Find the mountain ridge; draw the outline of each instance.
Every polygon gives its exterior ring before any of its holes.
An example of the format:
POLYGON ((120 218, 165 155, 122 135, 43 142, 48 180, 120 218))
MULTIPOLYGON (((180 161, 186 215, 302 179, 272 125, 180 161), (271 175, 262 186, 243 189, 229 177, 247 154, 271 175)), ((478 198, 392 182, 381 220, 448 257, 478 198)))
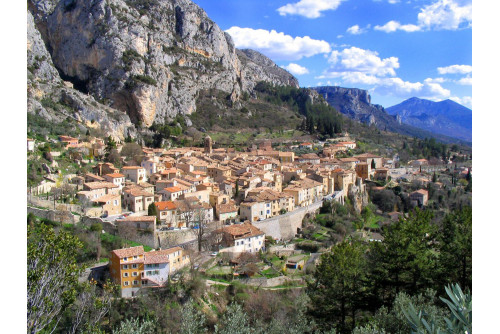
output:
POLYGON ((463 144, 470 143, 471 140, 461 139, 419 128, 412 125, 403 123, 401 116, 389 114, 383 106, 371 103, 371 98, 367 90, 356 88, 348 88, 336 86, 320 86, 309 88, 316 91, 326 100, 328 104, 335 108, 340 112, 350 118, 368 125, 375 125, 378 129, 389 131, 420 138, 428 138, 433 137, 446 143, 459 142, 463 144))
POLYGON ((429 131, 460 139, 467 141, 472 141, 472 110, 449 99, 437 102, 413 97, 396 105, 386 108, 387 112, 392 115, 398 115, 403 123, 429 131))

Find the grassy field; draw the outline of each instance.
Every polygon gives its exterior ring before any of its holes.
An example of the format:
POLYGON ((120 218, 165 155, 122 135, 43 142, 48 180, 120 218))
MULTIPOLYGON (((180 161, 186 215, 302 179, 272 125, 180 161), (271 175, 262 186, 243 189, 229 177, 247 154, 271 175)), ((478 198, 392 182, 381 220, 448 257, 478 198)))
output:
POLYGON ((145 251, 148 252, 152 250, 152 248, 150 246, 144 245, 141 244, 133 241, 127 240, 124 239, 114 235, 107 233, 103 234, 101 234, 101 241, 110 243, 110 244, 119 239, 123 240, 129 247, 143 246, 145 251))

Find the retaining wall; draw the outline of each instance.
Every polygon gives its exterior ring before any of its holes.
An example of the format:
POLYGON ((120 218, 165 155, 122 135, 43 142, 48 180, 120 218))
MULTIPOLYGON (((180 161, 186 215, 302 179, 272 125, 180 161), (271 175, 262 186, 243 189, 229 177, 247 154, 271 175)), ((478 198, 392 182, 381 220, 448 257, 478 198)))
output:
POLYGON ((308 206, 299 208, 285 214, 257 222, 252 222, 252 224, 261 230, 267 235, 271 236, 275 239, 289 240, 293 238, 297 232, 297 228, 302 228, 302 220, 307 213, 314 212, 322 206, 322 200, 308 206))
POLYGON ((289 277, 285 276, 278 276, 280 277, 269 278, 271 279, 261 278, 255 278, 239 279, 239 283, 240 282, 246 285, 265 287, 272 287, 282 285, 286 283, 286 282, 295 281, 302 282, 303 280, 299 278, 300 279, 293 279, 289 277))
POLYGON ((54 221, 61 222, 67 224, 74 224, 78 222, 80 218, 80 216, 73 215, 70 211, 63 211, 43 209, 36 208, 27 206, 27 212, 33 214, 38 217, 48 219, 54 221))

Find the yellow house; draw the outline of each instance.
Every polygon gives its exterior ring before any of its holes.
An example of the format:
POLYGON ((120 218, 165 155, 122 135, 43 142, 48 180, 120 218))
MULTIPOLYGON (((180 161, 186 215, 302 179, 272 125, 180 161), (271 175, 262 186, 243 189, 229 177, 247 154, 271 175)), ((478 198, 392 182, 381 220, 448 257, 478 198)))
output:
POLYGON ((143 246, 112 250, 109 262, 110 275, 113 281, 121 287, 121 297, 134 297, 141 288, 157 287, 164 286, 168 281, 169 275, 185 266, 189 263, 189 256, 185 254, 183 249, 179 247, 175 247, 163 250, 145 252, 143 246))

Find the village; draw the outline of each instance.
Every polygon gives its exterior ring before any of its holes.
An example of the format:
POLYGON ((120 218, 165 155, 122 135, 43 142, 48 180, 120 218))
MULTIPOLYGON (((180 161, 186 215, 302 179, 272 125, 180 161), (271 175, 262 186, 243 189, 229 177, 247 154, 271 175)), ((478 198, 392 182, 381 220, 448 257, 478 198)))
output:
MULTIPOLYGON (((103 162, 103 157, 110 154, 110 143, 96 137, 86 141, 60 135, 56 141, 60 151, 51 150, 52 166, 42 165, 46 174, 39 184, 28 188, 28 212, 65 223, 83 222, 88 225, 99 224, 103 235, 118 236, 136 246, 110 250, 107 258, 96 267, 100 272, 97 278, 110 277, 121 289, 121 297, 133 297, 143 289, 163 286, 176 281, 181 272, 200 271, 208 284, 226 284, 236 278, 247 284, 266 287, 305 286, 302 277, 332 243, 324 241, 329 233, 353 234, 369 242, 381 241, 380 227, 404 217, 404 206, 400 203, 391 204, 381 195, 386 188, 403 187, 407 194, 406 209, 428 206, 430 192, 457 184, 457 179, 470 178, 472 168, 449 161, 434 164, 425 159, 417 159, 401 165, 397 154, 391 157, 383 157, 368 152, 356 154, 357 142, 346 133, 342 137, 324 142, 303 142, 276 147, 267 139, 242 151, 217 146, 207 134, 203 147, 152 148, 144 147, 120 159, 120 169, 110 162, 103 162), (335 231, 317 224, 334 205, 342 207, 348 204, 353 209, 353 231, 335 231), (77 173, 63 173, 57 162, 59 155, 69 156, 76 166, 77 173), (373 206, 378 197, 388 209, 373 206), (435 177, 451 170, 451 179, 435 177), (317 223, 315 228, 307 227, 310 222, 317 223)), ((28 154, 47 145, 28 138, 28 154)), ((112 150, 120 153, 131 144, 112 142, 112 150)))

